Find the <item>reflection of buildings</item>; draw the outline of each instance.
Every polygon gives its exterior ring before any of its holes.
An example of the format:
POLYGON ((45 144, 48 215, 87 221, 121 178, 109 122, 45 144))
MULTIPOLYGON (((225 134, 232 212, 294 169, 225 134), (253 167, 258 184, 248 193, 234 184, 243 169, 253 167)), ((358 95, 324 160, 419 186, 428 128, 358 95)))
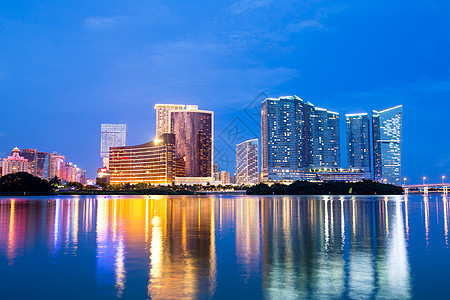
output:
POLYGON ((427 198, 404 202, 402 197, 373 198, 332 196, 316 197, 185 197, 162 197, 110 198, 85 196, 70 198, 57 198, 47 201, 4 199, 0 204, 0 263, 19 264, 27 248, 41 246, 48 249, 44 259, 54 260, 79 258, 86 263, 86 282, 94 290, 100 290, 110 297, 139 298, 211 298, 228 286, 218 279, 234 280, 232 285, 238 293, 251 286, 254 298, 408 298, 412 296, 410 271, 405 232, 409 231, 407 220, 420 219, 413 224, 426 227, 412 230, 424 241, 429 241, 430 247, 438 241, 443 245, 448 239, 448 198, 437 201, 427 198), (427 233, 438 225, 441 235, 427 233))
POLYGON ((292 197, 278 198, 274 202, 270 199, 263 200, 262 222, 263 228, 263 281, 266 298, 288 298, 294 295, 301 298, 333 298, 356 297, 371 298, 395 296, 401 298, 410 298, 411 287, 404 231, 404 221, 401 198, 373 202, 360 199, 350 200, 337 197, 312 198, 301 201, 292 197))
POLYGON ((380 111, 373 111, 372 117, 373 127, 373 136, 374 176, 376 180, 397 185, 401 185, 401 166, 402 116, 402 105, 401 105, 380 111))
POLYGON ((126 145, 127 141, 127 124, 101 124, 101 148, 100 152, 103 162, 103 166, 109 168, 109 153, 110 147, 121 147, 126 145))
POLYGON ((142 183, 169 184, 173 182, 175 173, 174 154, 175 136, 172 134, 163 134, 161 137, 145 144, 135 146, 115 147, 111 147, 109 156, 110 164, 110 184, 131 183, 142 183))

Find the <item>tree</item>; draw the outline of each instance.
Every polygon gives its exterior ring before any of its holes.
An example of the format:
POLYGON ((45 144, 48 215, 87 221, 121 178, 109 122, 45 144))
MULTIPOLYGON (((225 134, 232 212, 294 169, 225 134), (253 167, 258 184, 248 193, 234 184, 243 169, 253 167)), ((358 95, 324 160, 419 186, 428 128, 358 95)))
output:
POLYGON ((47 193, 51 193, 53 189, 51 184, 46 180, 40 178, 28 173, 24 172, 19 172, 17 173, 8 174, 0 178, 0 192, 12 193, 19 192, 28 192, 47 193))

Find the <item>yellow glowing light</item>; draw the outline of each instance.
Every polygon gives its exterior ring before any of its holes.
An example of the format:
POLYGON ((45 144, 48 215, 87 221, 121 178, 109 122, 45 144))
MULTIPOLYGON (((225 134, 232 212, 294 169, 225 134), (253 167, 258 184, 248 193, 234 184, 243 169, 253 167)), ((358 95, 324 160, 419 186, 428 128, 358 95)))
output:
POLYGON ((164 141, 158 138, 157 137, 154 141, 154 144, 157 145, 161 142, 164 141))

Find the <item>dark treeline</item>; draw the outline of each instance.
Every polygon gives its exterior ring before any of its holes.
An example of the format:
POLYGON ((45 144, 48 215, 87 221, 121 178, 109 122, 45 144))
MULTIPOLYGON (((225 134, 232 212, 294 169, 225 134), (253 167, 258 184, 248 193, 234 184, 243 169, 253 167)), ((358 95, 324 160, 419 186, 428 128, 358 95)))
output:
POLYGON ((368 180, 364 180, 364 181, 352 183, 338 182, 322 182, 316 183, 304 181, 296 181, 289 185, 277 184, 268 185, 263 183, 247 188, 247 195, 347 195, 351 194, 356 195, 400 195, 404 192, 402 188, 394 185, 381 183, 368 180))
POLYGON ((5 175, 0 178, 0 195, 23 195, 24 193, 39 194, 48 194, 52 193, 54 189, 53 182, 37 177, 25 172, 14 173, 5 175))

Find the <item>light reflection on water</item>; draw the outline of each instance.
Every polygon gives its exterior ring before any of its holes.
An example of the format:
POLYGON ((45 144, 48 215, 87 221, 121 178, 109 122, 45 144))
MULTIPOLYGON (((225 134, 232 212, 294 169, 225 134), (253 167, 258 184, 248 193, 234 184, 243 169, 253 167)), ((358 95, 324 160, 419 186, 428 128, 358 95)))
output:
POLYGON ((435 296, 445 292, 445 286, 438 285, 443 274, 435 270, 448 268, 448 199, 435 195, 417 196, 400 196, 378 197, 333 196, 309 197, 184 196, 120 197, 74 197, 0 198, 0 289, 4 295, 20 299, 101 298, 152 298, 156 299, 237 298, 296 299, 300 298, 405 299, 427 295, 428 286, 432 285, 435 296))

